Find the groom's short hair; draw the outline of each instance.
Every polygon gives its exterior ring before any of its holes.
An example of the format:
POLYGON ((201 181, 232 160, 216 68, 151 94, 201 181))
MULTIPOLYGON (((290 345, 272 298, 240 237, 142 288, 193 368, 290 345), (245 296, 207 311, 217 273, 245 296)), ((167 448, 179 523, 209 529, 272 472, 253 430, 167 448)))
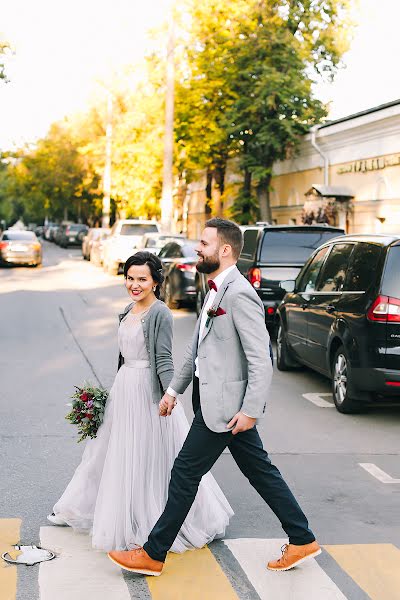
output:
POLYGON ((217 233, 223 243, 229 244, 231 246, 233 255, 235 259, 238 259, 243 247, 243 235, 238 225, 232 221, 216 217, 205 222, 205 227, 213 228, 217 228, 217 233))

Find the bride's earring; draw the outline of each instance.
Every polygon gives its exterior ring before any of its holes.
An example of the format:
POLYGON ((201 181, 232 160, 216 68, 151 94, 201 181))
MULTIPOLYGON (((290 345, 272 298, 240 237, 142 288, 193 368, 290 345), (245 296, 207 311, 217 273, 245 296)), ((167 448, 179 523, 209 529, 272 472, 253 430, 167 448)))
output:
POLYGON ((153 292, 157 291, 156 290, 156 287, 158 286, 154 286, 153 288, 153 292))

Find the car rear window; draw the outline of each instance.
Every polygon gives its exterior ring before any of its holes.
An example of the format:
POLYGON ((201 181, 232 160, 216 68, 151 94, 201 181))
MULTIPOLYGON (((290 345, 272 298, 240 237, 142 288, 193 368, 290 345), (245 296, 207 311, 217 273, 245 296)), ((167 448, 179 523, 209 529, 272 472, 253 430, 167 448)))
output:
POLYGON ((36 236, 34 232, 28 231, 10 231, 4 233, 2 239, 5 240, 11 241, 16 240, 35 240, 36 236))
POLYGON ((341 232, 323 231, 298 231, 294 230, 282 231, 267 231, 265 233, 262 244, 260 261, 270 264, 288 264, 303 265, 314 251, 314 250, 327 241, 342 234, 341 232))
POLYGON ((394 246, 389 249, 382 284, 382 294, 400 299, 400 246, 394 246))
POLYGON ((158 231, 157 225, 149 224, 123 224, 121 227, 120 235, 133 235, 138 236, 143 235, 147 233, 157 233, 158 231))

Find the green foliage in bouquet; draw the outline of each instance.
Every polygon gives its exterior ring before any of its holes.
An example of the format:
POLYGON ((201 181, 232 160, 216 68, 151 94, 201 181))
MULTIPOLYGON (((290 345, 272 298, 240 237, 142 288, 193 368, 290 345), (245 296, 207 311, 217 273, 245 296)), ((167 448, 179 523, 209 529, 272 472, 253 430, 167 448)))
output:
POLYGON ((78 426, 78 432, 80 436, 78 443, 87 438, 96 438, 97 431, 103 421, 106 403, 108 396, 108 392, 102 388, 95 387, 90 384, 85 382, 82 387, 75 386, 76 390, 72 397, 72 410, 64 417, 71 423, 78 426))

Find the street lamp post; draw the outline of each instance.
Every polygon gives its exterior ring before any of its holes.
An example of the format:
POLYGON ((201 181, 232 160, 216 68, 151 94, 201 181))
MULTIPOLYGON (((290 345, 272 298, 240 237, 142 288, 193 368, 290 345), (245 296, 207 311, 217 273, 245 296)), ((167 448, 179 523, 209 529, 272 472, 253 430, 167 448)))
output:
POLYGON ((109 228, 110 222, 110 211, 111 189, 111 167, 112 145, 112 131, 113 101, 112 92, 108 90, 107 97, 107 109, 106 132, 106 145, 105 162, 103 182, 103 195, 102 218, 102 227, 109 228))
POLYGON ((168 38, 167 49, 166 95, 165 120, 164 150, 162 195, 161 202, 161 224, 164 230, 169 231, 174 231, 173 208, 173 157, 174 135, 174 80, 175 76, 174 49, 175 40, 173 10, 171 8, 169 16, 168 38))

